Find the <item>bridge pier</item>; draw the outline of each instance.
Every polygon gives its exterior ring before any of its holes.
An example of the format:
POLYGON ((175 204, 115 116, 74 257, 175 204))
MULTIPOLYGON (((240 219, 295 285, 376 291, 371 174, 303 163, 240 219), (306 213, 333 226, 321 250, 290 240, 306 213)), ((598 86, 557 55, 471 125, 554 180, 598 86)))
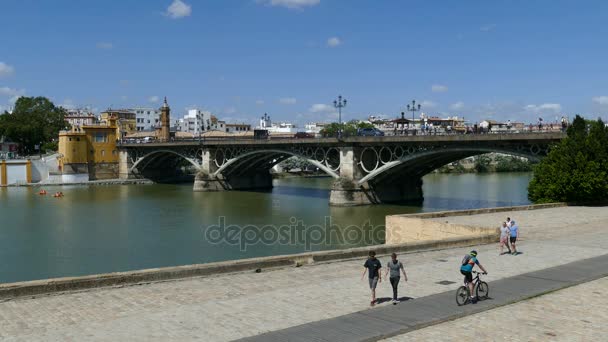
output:
POLYGON ((391 202, 421 202, 423 198, 421 177, 405 174, 400 177, 391 179, 383 179, 378 181, 360 182, 366 173, 362 166, 362 161, 361 159, 363 148, 347 147, 342 147, 340 151, 340 178, 336 179, 332 185, 329 202, 331 206, 354 206, 375 204, 391 202))

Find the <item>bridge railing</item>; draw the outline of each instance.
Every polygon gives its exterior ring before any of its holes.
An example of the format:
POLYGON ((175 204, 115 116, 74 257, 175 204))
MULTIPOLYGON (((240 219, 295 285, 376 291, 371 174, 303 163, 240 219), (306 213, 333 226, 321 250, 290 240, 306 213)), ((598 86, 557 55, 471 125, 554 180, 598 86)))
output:
MULTIPOLYGON (((408 130, 386 131, 384 136, 400 137, 427 136, 445 136, 468 135, 504 135, 564 133, 561 127, 552 129, 548 127, 539 130, 537 126, 532 128, 526 127, 522 129, 494 130, 488 131, 480 130, 476 132, 472 131, 444 131, 422 130, 408 130)), ((262 138, 255 138, 252 136, 215 136, 187 138, 175 138, 161 143, 196 143, 203 144, 206 142, 213 142, 254 141, 274 141, 297 140, 306 140, 336 138, 334 137, 320 136, 308 138, 300 138, 293 136, 282 135, 280 136, 269 136, 262 138)), ((144 140, 146 139, 123 139, 117 141, 117 145, 135 145, 157 143, 161 142, 154 139, 144 140)), ((357 135, 344 135, 343 138, 351 138, 358 137, 357 135)), ((374 138, 370 136, 365 136, 368 138, 374 138)))

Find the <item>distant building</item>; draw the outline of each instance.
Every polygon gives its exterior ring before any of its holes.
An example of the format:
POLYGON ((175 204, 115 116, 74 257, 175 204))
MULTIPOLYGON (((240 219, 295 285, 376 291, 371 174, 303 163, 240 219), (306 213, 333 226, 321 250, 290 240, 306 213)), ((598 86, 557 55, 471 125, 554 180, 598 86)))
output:
POLYGON ((93 113, 88 110, 84 109, 72 109, 68 110, 65 116, 65 120, 73 127, 78 127, 86 125, 94 125, 97 121, 97 117, 93 113))
POLYGON ((228 133, 242 132, 246 132, 251 131, 251 125, 242 123, 240 124, 225 124, 225 131, 228 133))
POLYGON ((59 159, 59 168, 61 173, 62 181, 66 182, 75 181, 85 181, 91 179, 107 179, 118 178, 118 163, 119 159, 116 145, 118 129, 116 125, 118 120, 115 116, 107 115, 104 124, 85 125, 78 127, 73 127, 69 130, 59 132, 59 139, 58 150, 61 155, 59 159))
POLYGON ((329 124, 326 123, 309 123, 305 125, 305 132, 310 134, 314 134, 316 136, 320 136, 320 133, 323 128, 329 124))
POLYGON ((152 131, 159 125, 160 121, 160 117, 161 113, 159 109, 140 107, 130 108, 129 110, 135 113, 136 123, 136 131, 152 131))
POLYGON ((266 112, 261 118, 259 126, 256 128, 261 129, 268 130, 269 133, 296 133, 297 129, 296 125, 286 122, 281 122, 277 124, 273 124, 270 118, 266 112))
POLYGON ((109 125, 109 119, 113 117, 116 121, 116 136, 118 139, 122 139, 131 134, 137 131, 136 118, 136 113, 129 109, 108 109, 100 114, 100 122, 103 124, 109 125))

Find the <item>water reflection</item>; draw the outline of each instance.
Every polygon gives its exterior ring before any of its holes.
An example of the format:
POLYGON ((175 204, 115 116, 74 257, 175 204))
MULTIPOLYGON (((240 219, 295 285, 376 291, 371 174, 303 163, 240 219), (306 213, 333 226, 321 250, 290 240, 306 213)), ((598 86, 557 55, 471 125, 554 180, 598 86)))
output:
POLYGON ((70 276, 234 259, 375 244, 384 242, 384 220, 386 215, 426 211, 527 204, 526 189, 531 174, 458 175, 434 175, 424 177, 425 200, 422 207, 389 205, 337 208, 328 206, 330 178, 297 178, 276 180, 272 192, 233 192, 193 193, 190 185, 156 185, 73 187, 49 188, 50 192, 63 191, 65 197, 40 196, 34 188, 0 188, 0 258, 11 262, 0 263, 0 282, 6 282, 64 276, 70 276), (214 243, 204 235, 208 228, 218 224, 222 218, 226 225, 235 226, 238 233, 252 232, 254 242, 243 249, 241 244, 214 243), (306 243, 287 239, 288 243, 280 242, 277 234, 264 237, 269 228, 293 225, 294 221, 306 228, 303 232, 306 243), (320 238, 318 227, 328 228, 333 237, 328 240, 320 238))

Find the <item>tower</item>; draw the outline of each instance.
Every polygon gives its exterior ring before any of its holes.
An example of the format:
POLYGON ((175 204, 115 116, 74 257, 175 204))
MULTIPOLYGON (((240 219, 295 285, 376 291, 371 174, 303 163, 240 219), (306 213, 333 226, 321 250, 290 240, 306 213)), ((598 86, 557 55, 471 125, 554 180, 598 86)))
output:
POLYGON ((160 118, 160 129, 157 137, 160 142, 165 142, 170 140, 170 107, 168 106, 166 96, 164 102, 160 110, 161 113, 160 118))

